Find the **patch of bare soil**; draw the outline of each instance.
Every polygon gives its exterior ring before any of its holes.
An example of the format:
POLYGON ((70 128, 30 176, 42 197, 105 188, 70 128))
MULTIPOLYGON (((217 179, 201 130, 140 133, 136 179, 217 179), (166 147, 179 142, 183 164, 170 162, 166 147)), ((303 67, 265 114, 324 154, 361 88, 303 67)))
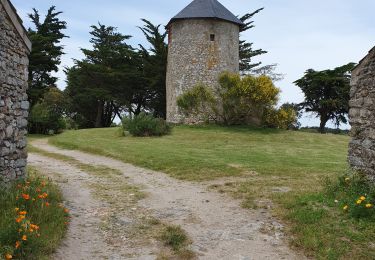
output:
MULTIPOLYGON (((136 212, 140 210, 145 216, 149 214, 154 218, 163 222, 181 226, 188 234, 192 241, 191 248, 199 259, 304 259, 304 257, 290 250, 283 239, 282 226, 273 219, 267 210, 248 210, 241 208, 239 201, 234 200, 227 196, 213 191, 209 191, 206 184, 199 184, 180 181, 172 178, 163 173, 153 171, 140 168, 109 158, 76 151, 64 150, 48 145, 46 140, 33 141, 33 146, 46 151, 71 157, 82 163, 99 166, 105 166, 121 173, 122 177, 104 184, 101 188, 107 191, 111 191, 111 185, 122 181, 140 188, 147 196, 131 209, 136 212)), ((143 245, 128 239, 122 239, 114 251, 112 245, 100 235, 99 226, 105 224, 109 219, 101 216, 111 215, 111 205, 107 202, 94 197, 88 183, 95 183, 97 179, 73 168, 67 163, 32 154, 29 159, 30 164, 49 172, 55 172, 68 181, 60 183, 71 207, 73 216, 78 215, 73 220, 67 239, 61 250, 75 256, 71 258, 67 257, 62 259, 94 259, 105 255, 109 259, 132 259, 155 259, 158 245, 147 243, 143 245)), ((118 232, 123 231, 126 238, 126 225, 133 220, 126 217, 119 221, 118 232)), ((119 214, 124 208, 119 203, 112 205, 119 214)))

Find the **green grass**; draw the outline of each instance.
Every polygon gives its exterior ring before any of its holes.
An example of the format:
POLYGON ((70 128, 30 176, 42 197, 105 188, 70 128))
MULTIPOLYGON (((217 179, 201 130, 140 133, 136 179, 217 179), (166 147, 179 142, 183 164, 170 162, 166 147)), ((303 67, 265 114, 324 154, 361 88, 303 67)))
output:
POLYGON ((303 248, 305 253, 309 256, 319 259, 375 259, 375 253, 373 241, 375 234, 375 222, 371 219, 366 219, 354 218, 335 203, 335 197, 331 197, 322 192, 316 192, 303 195, 284 202, 285 209, 283 213, 286 220, 288 220, 290 232, 295 236, 291 244, 297 248, 303 248))
POLYGON ((310 133, 241 127, 193 126, 179 126, 174 128, 172 135, 159 138, 146 138, 120 137, 116 128, 69 131, 49 139, 52 144, 69 149, 76 149, 112 157, 136 165, 165 172, 178 179, 194 181, 208 181, 223 177, 228 177, 222 184, 210 185, 212 189, 229 194, 242 200, 244 207, 253 208, 263 207, 273 209, 273 214, 284 222, 292 246, 310 256, 319 259, 374 259, 375 247, 373 240, 375 236, 375 225, 371 219, 354 219, 334 203, 334 196, 328 194, 324 189, 324 180, 328 178, 334 180, 348 171, 347 156, 349 137, 344 135, 323 135, 310 133))
MULTIPOLYGON (((170 225, 165 225, 161 232, 160 239, 164 244, 165 246, 169 247, 172 251, 178 258, 184 260, 195 259, 195 253, 187 247, 191 244, 191 242, 186 233, 180 226, 170 225)), ((157 259, 171 259, 171 254, 165 253, 161 253, 157 259)))
POLYGON ((171 247, 174 251, 178 251, 185 246, 188 242, 188 238, 184 230, 179 226, 167 226, 161 235, 161 239, 164 243, 167 246, 171 247))
POLYGON ((27 180, 15 184, 7 190, 0 190, 0 258, 3 259, 6 254, 12 255, 14 259, 48 259, 50 254, 57 248, 66 231, 68 219, 68 215, 61 206, 62 200, 62 196, 57 186, 45 179, 41 177, 35 169, 29 168, 28 170, 29 176, 27 180), (19 222, 16 221, 22 211, 26 211, 25 219, 19 219, 19 222), (47 198, 42 199, 37 196, 43 193, 49 194, 47 198), (20 244, 19 248, 15 248, 17 240, 20 244), (31 196, 27 200, 22 194, 31 196), (24 235, 26 236, 26 241, 21 240, 24 235), (39 226, 33 228, 31 224, 39 226), (49 203, 48 207, 45 203, 49 203), (17 212, 16 208, 20 209, 17 212))
POLYGON ((149 138, 119 137, 117 128, 69 131, 49 139, 52 144, 69 149, 79 149, 85 151, 108 156, 137 165, 166 172, 179 179, 194 180, 211 180, 218 177, 233 176, 239 176, 250 171, 255 171, 264 175, 289 176, 297 178, 308 175, 312 177, 343 172, 347 168, 346 157, 348 141, 348 137, 335 135, 324 135, 296 132, 246 128, 242 127, 226 128, 212 126, 202 127, 195 127, 182 126, 174 128, 172 135, 159 138, 149 138))

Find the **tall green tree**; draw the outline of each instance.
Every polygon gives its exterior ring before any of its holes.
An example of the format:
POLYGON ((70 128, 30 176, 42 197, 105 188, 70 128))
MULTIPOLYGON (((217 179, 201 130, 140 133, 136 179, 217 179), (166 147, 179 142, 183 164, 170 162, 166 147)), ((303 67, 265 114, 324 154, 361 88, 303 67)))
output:
POLYGON ((58 66, 61 62, 61 57, 64 53, 63 48, 60 41, 67 36, 63 32, 66 27, 66 22, 59 19, 59 17, 63 12, 57 12, 55 6, 50 7, 44 20, 42 22, 38 11, 34 8, 32 14, 28 15, 34 25, 34 29, 29 28, 28 33, 33 46, 32 51, 29 57, 30 61, 29 68, 29 87, 28 94, 32 106, 36 104, 44 95, 48 90, 50 88, 56 87, 57 77, 52 76, 52 72, 58 72, 58 66))
POLYGON ((125 42, 132 36, 120 34, 115 27, 100 24, 97 26, 92 26, 91 39, 92 49, 81 49, 85 56, 84 60, 75 60, 75 66, 67 70, 68 83, 66 92, 71 99, 71 109, 82 121, 85 127, 106 127, 110 126, 116 116, 121 116, 121 111, 125 109, 130 113, 140 113, 147 103, 147 94, 144 90, 144 79, 143 79, 141 58, 140 54, 125 42))
MULTIPOLYGON (((240 72, 242 75, 251 74, 256 76, 265 75, 276 81, 284 79, 284 75, 276 72, 277 64, 262 65, 262 62, 254 62, 254 58, 261 55, 268 53, 268 52, 262 49, 254 49, 253 47, 254 43, 244 40, 240 40, 239 49, 240 62, 239 66, 240 68, 240 72)), ((264 8, 260 8, 252 12, 244 15, 239 19, 245 24, 240 27, 240 33, 243 33, 255 27, 253 19, 254 16, 264 10, 264 8)))
POLYGON ((308 112, 315 113, 320 119, 320 125, 319 130, 321 133, 325 133, 325 126, 329 120, 334 120, 334 121, 338 127, 342 123, 347 123, 347 115, 349 110, 350 86, 351 72, 355 65, 354 63, 349 63, 331 70, 316 71, 312 69, 307 70, 302 78, 294 82, 303 92, 305 96, 305 101, 300 104, 301 108, 308 112))
POLYGON ((168 47, 166 41, 167 33, 166 31, 162 32, 159 25, 156 26, 146 19, 141 19, 144 23, 143 27, 139 27, 150 45, 149 50, 142 45, 140 45, 140 50, 142 57, 144 75, 146 82, 149 95, 149 102, 148 107, 153 113, 155 117, 166 118, 166 83, 167 63, 168 47))
MULTIPOLYGON (((268 52, 262 49, 253 49, 253 44, 255 44, 251 42, 247 42, 246 40, 240 40, 239 50, 240 60, 240 71, 243 75, 247 73, 256 67, 260 66, 262 62, 253 62, 253 58, 260 55, 267 53, 268 52)), ((264 10, 264 8, 260 8, 255 11, 251 13, 248 13, 239 18, 244 24, 244 25, 240 27, 240 33, 246 32, 247 31, 255 27, 254 22, 252 19, 255 15, 264 10)))

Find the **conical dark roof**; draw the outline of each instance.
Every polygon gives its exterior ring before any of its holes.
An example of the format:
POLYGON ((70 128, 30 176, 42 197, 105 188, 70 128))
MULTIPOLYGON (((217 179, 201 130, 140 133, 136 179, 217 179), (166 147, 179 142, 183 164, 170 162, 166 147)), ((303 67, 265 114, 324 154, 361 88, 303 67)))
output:
POLYGON ((243 25, 243 22, 239 19, 220 3, 216 0, 195 0, 191 3, 179 13, 174 17, 170 20, 169 24, 176 20, 185 19, 205 18, 214 19, 219 19, 228 21, 239 25, 243 25))

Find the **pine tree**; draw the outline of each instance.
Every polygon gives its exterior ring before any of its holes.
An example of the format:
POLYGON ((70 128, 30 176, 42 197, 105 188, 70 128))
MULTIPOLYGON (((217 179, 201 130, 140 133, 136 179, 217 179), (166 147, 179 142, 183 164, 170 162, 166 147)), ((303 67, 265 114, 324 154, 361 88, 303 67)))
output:
POLYGON ((90 44, 92 42, 92 49, 81 49, 85 56, 84 60, 75 60, 75 66, 67 70, 68 82, 66 90, 67 95, 72 99, 71 108, 71 112, 75 112, 82 126, 87 127, 106 127, 110 126, 116 116, 121 117, 121 111, 124 110, 129 113, 135 114, 139 113, 145 108, 148 94, 145 90, 144 78, 142 74, 142 67, 141 58, 138 52, 131 46, 125 43, 132 36, 120 34, 115 27, 100 24, 92 27, 90 44))
POLYGON ((324 133, 326 124, 329 120, 334 120, 338 128, 341 123, 347 123, 347 117, 349 110, 350 86, 351 72, 355 65, 355 63, 349 63, 331 70, 316 71, 312 69, 307 70, 302 78, 294 82, 303 92, 305 96, 305 101, 298 105, 307 112, 313 112, 320 120, 319 132, 324 133))
POLYGON ((64 54, 62 45, 61 44, 61 40, 67 36, 62 32, 66 27, 66 22, 59 19, 59 17, 62 12, 55 12, 55 6, 50 7, 44 20, 42 22, 38 11, 34 8, 32 14, 28 15, 36 29, 30 29, 27 31, 32 42, 32 51, 29 58, 30 59, 29 72, 29 89, 28 94, 32 106, 36 104, 44 95, 48 90, 50 88, 56 87, 57 77, 52 76, 52 72, 58 72, 58 66, 61 62, 60 57, 64 54))
MULTIPOLYGON (((240 56, 240 70, 242 74, 245 74, 261 64, 261 62, 253 63, 253 58, 260 55, 267 53, 267 51, 262 50, 264 49, 259 49, 253 50, 253 43, 248 42, 245 40, 240 40, 240 48, 239 52, 240 56)), ((242 16, 240 19, 244 24, 244 25, 240 27, 240 33, 246 32, 247 31, 255 27, 254 23, 251 19, 257 14, 263 10, 265 8, 261 8, 251 13, 248 13, 242 16)))
POLYGON ((165 42, 167 35, 167 31, 160 32, 160 25, 154 25, 149 21, 145 19, 141 19, 145 23, 143 27, 139 27, 145 36, 150 45, 150 49, 148 51, 144 46, 140 45, 141 53, 142 56, 144 73, 148 91, 149 95, 150 94, 148 107, 153 113, 155 117, 166 118, 166 83, 167 61, 168 46, 165 42))

